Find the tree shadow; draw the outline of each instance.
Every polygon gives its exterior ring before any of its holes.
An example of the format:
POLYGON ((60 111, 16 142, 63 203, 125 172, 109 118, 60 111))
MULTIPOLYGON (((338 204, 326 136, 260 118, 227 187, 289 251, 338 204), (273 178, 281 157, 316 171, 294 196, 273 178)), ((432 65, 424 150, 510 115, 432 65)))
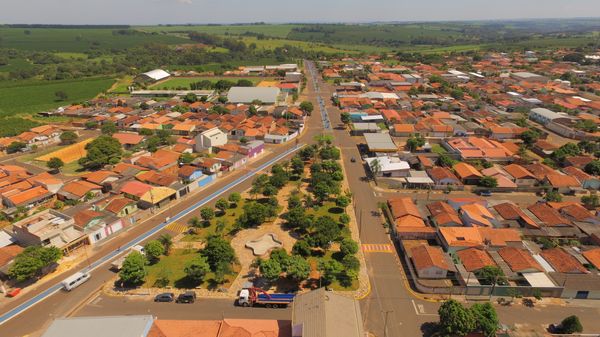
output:
POLYGON ((336 206, 337 207, 332 207, 328 209, 328 212, 332 214, 340 214, 344 213, 344 209, 336 206))
POLYGON ((420 329, 423 334, 424 337, 430 337, 439 336, 439 324, 436 322, 426 322, 421 325, 420 329))
POLYGON ((342 261, 344 257, 344 254, 342 252, 338 251, 337 251, 333 253, 332 254, 332 258, 338 261, 342 261))
POLYGON ((187 276, 185 276, 175 281, 173 284, 175 288, 184 289, 192 289, 202 284, 192 280, 187 276))

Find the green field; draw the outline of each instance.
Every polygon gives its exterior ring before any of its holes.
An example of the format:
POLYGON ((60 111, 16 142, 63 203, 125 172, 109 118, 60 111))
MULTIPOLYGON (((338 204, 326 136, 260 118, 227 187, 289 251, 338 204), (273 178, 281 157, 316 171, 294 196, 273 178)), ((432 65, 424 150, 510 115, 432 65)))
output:
POLYGON ((300 25, 286 24, 269 25, 193 25, 171 26, 144 26, 136 27, 138 30, 146 32, 169 33, 185 32, 189 31, 200 32, 219 35, 241 35, 247 32, 258 34, 263 34, 270 37, 286 38, 293 28, 300 27, 300 25))
POLYGON ((20 70, 25 70, 35 67, 32 63, 27 60, 23 58, 12 58, 14 59, 9 59, 9 63, 6 65, 0 65, 0 72, 8 72, 20 70))
POLYGON ((25 81, 10 81, 0 82, 0 117, 10 116, 12 115, 33 113, 70 104, 72 102, 78 102, 90 99, 107 90, 114 83, 114 79, 106 77, 56 81, 29 80, 25 81), (68 96, 67 101, 57 101, 54 93, 58 91, 64 91, 68 96))
POLYGON ((154 89, 175 89, 178 87, 184 87, 189 88, 190 84, 195 82, 199 82, 204 80, 208 80, 214 83, 220 80, 226 80, 236 82, 241 79, 245 79, 251 81, 255 85, 262 81, 273 81, 275 78, 265 77, 231 77, 216 76, 212 77, 174 77, 162 82, 151 85, 149 88, 154 89))
POLYGON ((115 49, 124 49, 148 43, 177 44, 190 42, 189 40, 169 35, 155 34, 147 34, 133 30, 130 30, 133 34, 128 35, 114 34, 115 29, 105 29, 101 28, 85 29, 51 28, 11 28, 1 27, 0 34, 2 38, 0 42, 0 48, 12 48, 24 50, 49 51, 72 52, 79 53, 92 50, 115 49))

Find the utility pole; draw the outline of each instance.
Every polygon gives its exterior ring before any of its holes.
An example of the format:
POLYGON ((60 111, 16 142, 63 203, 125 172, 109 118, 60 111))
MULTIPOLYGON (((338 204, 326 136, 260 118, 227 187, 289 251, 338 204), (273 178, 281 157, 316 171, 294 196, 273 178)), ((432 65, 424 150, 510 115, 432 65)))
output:
POLYGON ((388 315, 390 312, 394 312, 392 310, 389 310, 381 312, 385 314, 384 323, 384 337, 387 337, 387 327, 388 315))
POLYGON ((362 221, 363 209, 360 210, 359 223, 359 238, 362 234, 362 221))

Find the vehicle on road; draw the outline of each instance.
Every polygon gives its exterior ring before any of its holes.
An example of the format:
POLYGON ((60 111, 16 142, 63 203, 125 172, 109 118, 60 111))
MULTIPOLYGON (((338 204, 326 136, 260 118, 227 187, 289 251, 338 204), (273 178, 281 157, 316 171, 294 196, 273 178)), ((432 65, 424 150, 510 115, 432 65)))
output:
POLYGON ((63 286, 63 287, 66 291, 70 291, 75 288, 82 284, 90 279, 91 275, 88 273, 78 272, 73 275, 67 278, 61 282, 63 286))
POLYGON ((249 307, 257 305, 262 305, 268 308, 272 308, 285 307, 293 302, 296 294, 274 293, 268 293, 261 289, 252 287, 254 288, 245 288, 240 291, 237 301, 238 305, 245 307, 249 307))
POLYGON ((179 303, 194 303, 196 299, 196 293, 192 291, 187 291, 187 292, 180 294, 177 298, 176 302, 179 303))
POLYGON ((492 196, 492 192, 491 191, 483 190, 485 191, 480 191, 479 194, 481 196, 487 197, 492 196))
POLYGON ((173 302, 175 297, 174 293, 162 293, 157 295, 156 295, 154 299, 154 302, 173 302))
POLYGON ((356 161, 356 158, 354 157, 352 157, 350 161, 353 163, 357 162, 356 161))

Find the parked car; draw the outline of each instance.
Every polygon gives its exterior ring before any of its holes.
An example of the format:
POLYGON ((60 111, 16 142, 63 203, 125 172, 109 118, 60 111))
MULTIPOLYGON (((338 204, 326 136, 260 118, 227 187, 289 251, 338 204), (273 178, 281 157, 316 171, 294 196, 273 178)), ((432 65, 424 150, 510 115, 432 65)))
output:
POLYGON ((192 291, 188 291, 179 295, 176 301, 178 303, 194 303, 196 298, 196 293, 192 291))
POLYGON ((156 295, 156 297, 154 299, 155 302, 173 302, 175 297, 174 294, 175 293, 163 293, 156 295))
POLYGON ((487 197, 492 196, 492 192, 491 191, 483 190, 485 191, 480 191, 479 195, 480 193, 480 197, 481 196, 487 197))
POLYGON ((350 161, 353 163, 357 162, 356 161, 355 157, 352 157, 350 161))

